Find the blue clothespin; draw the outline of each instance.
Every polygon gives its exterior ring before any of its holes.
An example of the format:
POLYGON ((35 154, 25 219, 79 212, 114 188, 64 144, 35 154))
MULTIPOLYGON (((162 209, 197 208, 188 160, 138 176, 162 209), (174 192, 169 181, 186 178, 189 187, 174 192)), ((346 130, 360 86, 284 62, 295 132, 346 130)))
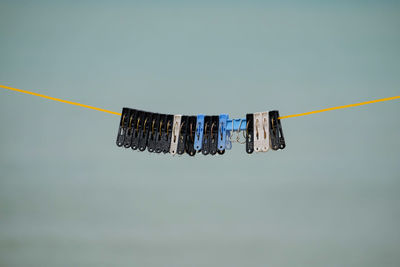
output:
POLYGON ((200 114, 197 117, 197 123, 195 136, 194 145, 195 150, 197 151, 201 150, 202 146, 203 139, 204 125, 204 115, 200 114))
POLYGON ((244 119, 228 119, 227 122, 227 131, 232 131, 233 128, 233 131, 239 131, 239 128, 241 132, 242 131, 246 130, 246 125, 247 123, 246 118, 242 118, 244 119))
POLYGON ((229 116, 226 114, 221 114, 219 117, 219 124, 218 143, 218 150, 222 151, 225 150, 226 144, 226 133, 227 121, 229 116))

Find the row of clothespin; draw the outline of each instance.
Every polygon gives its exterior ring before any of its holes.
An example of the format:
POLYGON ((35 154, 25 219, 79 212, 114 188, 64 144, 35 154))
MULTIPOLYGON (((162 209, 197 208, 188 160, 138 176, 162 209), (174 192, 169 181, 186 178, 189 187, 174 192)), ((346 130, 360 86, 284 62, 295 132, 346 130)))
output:
POLYGON ((250 154, 254 152, 265 152, 270 149, 275 150, 286 148, 281 123, 279 117, 279 111, 275 110, 274 111, 253 113, 246 114, 246 118, 240 119, 230 119, 227 114, 212 116, 199 115, 195 116, 177 115, 155 113, 139 110, 127 108, 123 108, 116 142, 119 147, 131 148, 135 150, 143 151, 147 149, 149 152, 178 154, 181 155, 186 153, 192 156, 200 152, 204 155, 224 154, 226 150, 230 150, 234 141, 242 144, 246 143, 246 152, 250 154), (243 138, 239 135, 241 131, 243 138))

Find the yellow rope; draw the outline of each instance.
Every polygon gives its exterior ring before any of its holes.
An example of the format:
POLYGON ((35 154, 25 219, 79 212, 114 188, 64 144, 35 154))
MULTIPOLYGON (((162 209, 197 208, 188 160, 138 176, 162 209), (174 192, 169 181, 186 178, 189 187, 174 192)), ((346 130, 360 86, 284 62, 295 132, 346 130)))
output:
POLYGON ((335 110, 340 109, 347 108, 364 105, 369 104, 386 101, 397 99, 399 99, 400 97, 400 96, 396 96, 392 97, 374 100, 358 103, 340 106, 329 108, 313 111, 297 114, 290 115, 278 117, 281 119, 283 119, 295 117, 304 116, 312 114, 318 113, 335 110))
MULTIPOLYGON (((44 98, 60 102, 87 108, 112 114, 116 115, 121 116, 121 113, 115 112, 108 110, 95 107, 74 102, 48 96, 28 91, 10 87, 2 85, 0 85, 0 87, 6 89, 23 93, 33 95, 44 98)), ((395 97, 391 97, 358 103, 328 108, 314 111, 303 113, 284 116, 278 118, 283 119, 308 115, 318 113, 340 109, 353 107, 380 102, 392 100, 400 98, 400 96, 393 96, 395 97)))
POLYGON ((120 117, 121 113, 111 111, 104 109, 99 108, 87 105, 61 99, 48 96, 41 94, 36 93, 28 91, 10 87, 2 85, 0 85, 0 87, 6 89, 23 93, 33 95, 44 98, 60 102, 69 104, 83 107, 91 109, 108 113, 118 115, 119 115, 120 117))

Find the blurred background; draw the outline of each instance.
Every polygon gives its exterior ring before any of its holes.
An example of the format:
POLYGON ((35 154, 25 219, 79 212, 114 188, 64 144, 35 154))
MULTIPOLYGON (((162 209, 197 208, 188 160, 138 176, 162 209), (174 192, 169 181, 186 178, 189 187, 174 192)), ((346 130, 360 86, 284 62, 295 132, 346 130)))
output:
MULTIPOLYGON (((287 146, 283 151, 247 155, 243 145, 234 144, 233 149, 222 156, 173 157, 121 149, 114 144, 120 117, 0 89, 0 266, 400 266, 400 139, 399 100, 282 120, 287 146)), ((205 1, 195 3, 180 1, 0 1, 0 84, 27 90, 119 112, 124 106, 157 112, 178 114, 227 114, 236 118, 244 117, 245 113, 277 109, 284 115, 398 95, 400 86, 400 4, 396 1, 205 1)))

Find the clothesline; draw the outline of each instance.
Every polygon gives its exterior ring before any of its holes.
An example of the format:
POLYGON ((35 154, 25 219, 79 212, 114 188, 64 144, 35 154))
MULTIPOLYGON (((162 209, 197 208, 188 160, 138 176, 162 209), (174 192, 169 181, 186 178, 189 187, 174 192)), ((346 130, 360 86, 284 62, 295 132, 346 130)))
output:
MULTIPOLYGON (((29 91, 2 85, 0 87, 5 89, 23 93, 40 97, 63 103, 69 104, 86 108, 121 116, 121 113, 108 110, 92 106, 79 103, 61 99, 41 94, 29 91)), ((283 116, 280 116, 279 119, 284 119, 309 115, 329 111, 353 107, 370 104, 374 103, 387 101, 391 100, 400 99, 400 96, 394 96, 392 97, 384 98, 352 104, 339 106, 328 108, 318 110, 302 113, 283 116)))

